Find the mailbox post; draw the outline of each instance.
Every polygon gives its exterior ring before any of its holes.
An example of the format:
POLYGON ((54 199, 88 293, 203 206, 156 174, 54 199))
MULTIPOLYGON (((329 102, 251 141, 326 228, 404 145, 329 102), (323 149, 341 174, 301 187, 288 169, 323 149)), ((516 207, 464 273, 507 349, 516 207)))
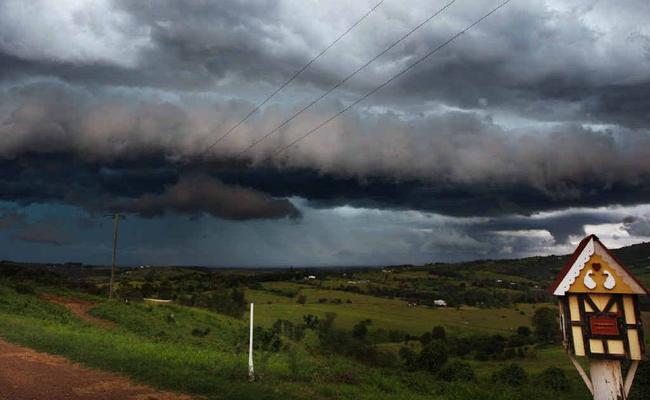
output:
POLYGON ((639 361, 643 359, 645 351, 641 316, 638 305, 638 295, 648 295, 648 291, 631 273, 603 244, 595 235, 590 235, 582 240, 550 288, 550 292, 559 298, 560 322, 564 347, 571 360, 596 400, 623 400, 627 398, 639 361), (631 367, 625 380, 621 373, 621 360, 632 360, 631 367), (585 356, 589 361, 589 377, 576 358, 585 356))

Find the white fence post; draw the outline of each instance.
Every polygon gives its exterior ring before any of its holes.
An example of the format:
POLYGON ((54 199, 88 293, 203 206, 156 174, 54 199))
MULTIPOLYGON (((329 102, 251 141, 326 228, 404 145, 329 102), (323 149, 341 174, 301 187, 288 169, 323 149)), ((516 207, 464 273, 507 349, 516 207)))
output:
POLYGON ((254 381, 254 377, 253 354, 253 335, 254 313, 254 305, 252 302, 250 305, 250 328, 249 351, 249 361, 248 359, 249 379, 250 381, 254 381))

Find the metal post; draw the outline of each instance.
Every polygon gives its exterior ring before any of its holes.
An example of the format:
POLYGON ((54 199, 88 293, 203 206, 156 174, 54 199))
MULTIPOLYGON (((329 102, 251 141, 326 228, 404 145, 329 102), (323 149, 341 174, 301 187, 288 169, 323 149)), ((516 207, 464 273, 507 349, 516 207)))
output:
POLYGON ((249 351, 249 359, 248 363, 249 369, 249 380, 254 382, 254 378, 253 355, 253 334, 254 312, 254 305, 252 302, 250 305, 250 328, 249 351))
POLYGON ((114 281, 116 262, 116 253, 117 243, 118 237, 119 223, 121 217, 122 216, 118 213, 113 214, 114 222, 114 234, 113 241, 112 262, 111 273, 110 277, 109 290, 109 299, 113 298, 113 291, 114 281))
POLYGON ((621 362, 618 360, 606 360, 590 359, 590 371, 594 400, 625 400, 627 396, 624 389, 624 382, 621 370, 621 362))

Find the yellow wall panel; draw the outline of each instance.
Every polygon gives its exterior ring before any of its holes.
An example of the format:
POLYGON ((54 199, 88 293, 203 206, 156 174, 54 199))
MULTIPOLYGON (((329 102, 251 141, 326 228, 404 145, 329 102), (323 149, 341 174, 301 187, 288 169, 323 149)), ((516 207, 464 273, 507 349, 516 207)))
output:
POLYGON ((609 354, 621 355, 625 354, 624 344, 622 340, 608 340, 607 342, 608 346, 608 350, 609 354))
POLYGON ((573 295, 569 295, 569 305, 571 321, 580 321, 580 315, 577 296, 573 295))
POLYGON ((636 322, 636 317, 635 313, 634 302, 632 296, 625 296, 623 297, 624 307, 625 319, 627 324, 635 324, 636 322))
POLYGON ((641 360, 642 358, 640 345, 638 333, 636 329, 629 329, 627 333, 628 334, 628 338, 630 349, 630 358, 633 360, 641 360))
POLYGON ((591 353, 598 354, 604 354, 604 350, 603 341, 599 339, 589 339, 589 344, 591 353))
POLYGON ((578 356, 583 356, 585 355, 585 351, 583 339, 582 334, 582 328, 578 326, 573 326, 572 328, 572 332, 574 344, 575 355, 578 356))

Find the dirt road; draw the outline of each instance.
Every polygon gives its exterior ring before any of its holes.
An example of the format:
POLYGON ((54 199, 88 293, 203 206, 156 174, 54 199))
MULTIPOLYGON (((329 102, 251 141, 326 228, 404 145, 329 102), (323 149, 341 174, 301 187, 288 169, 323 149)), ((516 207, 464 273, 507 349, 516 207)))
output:
POLYGON ((129 380, 116 374, 90 369, 71 362, 62 357, 37 352, 29 349, 14 345, 0 339, 0 400, 192 400, 189 396, 166 392, 161 392, 149 387, 135 384, 129 380))
POLYGON ((115 324, 110 321, 103 320, 92 316, 89 312, 95 305, 94 303, 78 299, 73 298, 56 296, 48 294, 46 294, 41 297, 48 301, 65 306, 73 314, 79 318, 99 327, 110 330, 115 328, 115 324))

